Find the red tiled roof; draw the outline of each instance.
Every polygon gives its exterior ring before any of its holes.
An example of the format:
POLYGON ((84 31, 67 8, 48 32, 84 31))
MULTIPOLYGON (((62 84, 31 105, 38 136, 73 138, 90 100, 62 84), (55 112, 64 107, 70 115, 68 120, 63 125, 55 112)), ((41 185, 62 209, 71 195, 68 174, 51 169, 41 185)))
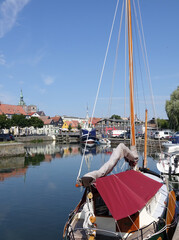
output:
POLYGON ((50 118, 54 120, 54 122, 58 122, 61 117, 59 116, 54 116, 56 117, 52 117, 50 118))
POLYGON ((69 127, 70 124, 72 128, 77 128, 79 123, 77 120, 73 120, 71 121, 66 121, 66 122, 69 127))
MULTIPOLYGON (((97 122, 98 122, 102 119, 100 118, 93 118, 92 120, 92 124, 95 126, 97 122)), ((90 119, 89 123, 91 121, 91 117, 90 119)))
POLYGON ((50 123, 54 120, 50 119, 45 119, 47 120, 43 120, 44 124, 47 125, 52 124, 50 123))
POLYGON ((27 114, 31 116, 32 116, 32 115, 36 113, 37 112, 31 112, 27 114))
POLYGON ((22 106, 18 105, 1 104, 0 104, 0 115, 5 114, 12 114, 10 115, 18 114, 27 115, 27 114, 23 108, 22 106))
POLYGON ((40 118, 44 123, 46 125, 52 124, 50 123, 54 120, 52 119, 48 116, 40 116, 40 118))

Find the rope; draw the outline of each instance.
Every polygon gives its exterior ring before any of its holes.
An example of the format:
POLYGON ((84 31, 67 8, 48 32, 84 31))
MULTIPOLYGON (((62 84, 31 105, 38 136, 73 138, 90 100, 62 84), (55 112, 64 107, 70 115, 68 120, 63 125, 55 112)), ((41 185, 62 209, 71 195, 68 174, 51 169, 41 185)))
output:
POLYGON ((109 38, 107 47, 105 56, 102 69, 101 73, 98 87, 96 96, 94 105, 92 115, 90 124, 91 122, 92 124, 92 122, 94 115, 95 110, 98 97, 101 84, 103 76, 105 66, 108 53, 109 48, 112 35, 113 30, 116 17, 118 7, 119 1, 119 0, 117 2, 117 3, 115 11, 113 20, 111 29, 109 38))
MULTIPOLYGON (((118 7, 119 3, 119 0, 117 0, 117 2, 114 15, 111 29, 109 38, 108 42, 105 56, 102 69, 101 73, 98 87, 96 96, 94 105, 92 113, 92 116, 90 121, 90 125, 92 125, 92 122, 94 115, 95 110, 98 97, 101 84, 103 75, 106 62, 107 57, 110 44, 112 34, 113 30, 116 17, 118 7)), ((81 174, 82 167, 84 160, 85 153, 86 149, 86 145, 85 143, 85 147, 81 162, 78 174, 77 179, 78 180, 81 174)), ((88 133, 87 140, 88 140, 89 135, 88 133)))
POLYGON ((123 0, 122 10, 121 11, 121 16, 119 29, 118 38, 116 50, 115 60, 113 72, 112 84, 111 91, 110 99, 109 104, 108 113, 108 117, 110 116, 112 101, 112 96, 114 84, 115 77, 116 73, 116 69, 118 56, 119 43, 120 41, 121 29, 123 16, 124 2, 123 0))
POLYGON ((128 24, 127 11, 127 0, 126 1, 126 6, 125 10, 126 8, 125 15, 125 85, 124 100, 124 118, 126 118, 126 90, 127 74, 127 28, 128 24))

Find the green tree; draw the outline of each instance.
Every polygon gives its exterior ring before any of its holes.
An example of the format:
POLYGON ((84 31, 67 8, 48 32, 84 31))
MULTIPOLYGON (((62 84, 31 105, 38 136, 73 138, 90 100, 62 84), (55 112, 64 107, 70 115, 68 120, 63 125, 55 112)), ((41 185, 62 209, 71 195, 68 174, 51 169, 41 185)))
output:
POLYGON ((121 119, 121 116, 113 114, 110 119, 121 119))
POLYGON ((44 124, 44 122, 40 119, 37 117, 31 117, 29 120, 29 126, 33 126, 35 128, 42 128, 44 124))
POLYGON ((158 118, 157 120, 158 126, 159 128, 164 129, 168 129, 169 127, 169 121, 165 119, 162 119, 158 118))
POLYGON ((13 115, 11 121, 11 125, 13 126, 17 126, 22 128, 25 127, 29 126, 28 119, 26 119, 25 115, 20 114, 22 115, 13 115))
POLYGON ((80 130, 81 128, 81 126, 78 122, 78 126, 77 129, 80 130))
POLYGON ((71 123, 68 127, 68 130, 71 131, 72 129, 71 123))
POLYGON ((0 129, 9 128, 10 126, 10 120, 8 119, 7 118, 5 114, 1 114, 3 115, 0 115, 0 129))
POLYGON ((167 100, 165 105, 165 109, 168 117, 169 119, 169 124, 170 128, 177 130, 175 131, 179 130, 179 85, 175 91, 173 91, 173 92, 170 96, 170 100, 167 100))

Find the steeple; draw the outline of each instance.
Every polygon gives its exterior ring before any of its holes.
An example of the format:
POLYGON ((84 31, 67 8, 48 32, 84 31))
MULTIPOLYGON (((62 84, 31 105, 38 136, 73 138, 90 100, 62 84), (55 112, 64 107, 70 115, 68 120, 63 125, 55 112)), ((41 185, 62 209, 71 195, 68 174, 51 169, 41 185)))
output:
POLYGON ((19 105, 23 106, 26 105, 23 99, 23 95, 22 90, 21 88, 20 99, 18 106, 19 105))

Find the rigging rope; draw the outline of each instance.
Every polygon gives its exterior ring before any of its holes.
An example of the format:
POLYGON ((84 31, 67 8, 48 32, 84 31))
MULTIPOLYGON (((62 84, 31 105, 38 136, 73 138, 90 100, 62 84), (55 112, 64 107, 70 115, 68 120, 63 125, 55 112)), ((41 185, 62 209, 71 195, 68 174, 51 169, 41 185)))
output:
POLYGON ((116 69, 118 56, 119 43, 120 41, 121 29, 123 16, 124 2, 123 0, 123 2, 121 14, 120 24, 119 29, 118 38, 116 50, 115 60, 113 72, 112 84, 111 91, 110 99, 109 104, 108 113, 108 117, 109 117, 111 112, 112 98, 114 83, 116 73, 116 69))
MULTIPOLYGON (((92 125, 92 122, 94 115, 95 110, 98 97, 101 84, 104 71, 105 66, 108 53, 109 48, 112 35, 115 21, 118 7, 119 3, 119 0, 117 0, 117 2, 114 15, 112 24, 110 32, 110 34, 108 42, 106 51, 104 60, 102 69, 101 73, 98 87, 96 96, 94 105, 92 113, 92 116, 90 121, 90 125, 92 125)), ((79 179, 81 172, 84 159, 86 147, 86 143, 85 145, 85 148, 82 158, 80 166, 79 171, 77 178, 77 180, 79 179)))

